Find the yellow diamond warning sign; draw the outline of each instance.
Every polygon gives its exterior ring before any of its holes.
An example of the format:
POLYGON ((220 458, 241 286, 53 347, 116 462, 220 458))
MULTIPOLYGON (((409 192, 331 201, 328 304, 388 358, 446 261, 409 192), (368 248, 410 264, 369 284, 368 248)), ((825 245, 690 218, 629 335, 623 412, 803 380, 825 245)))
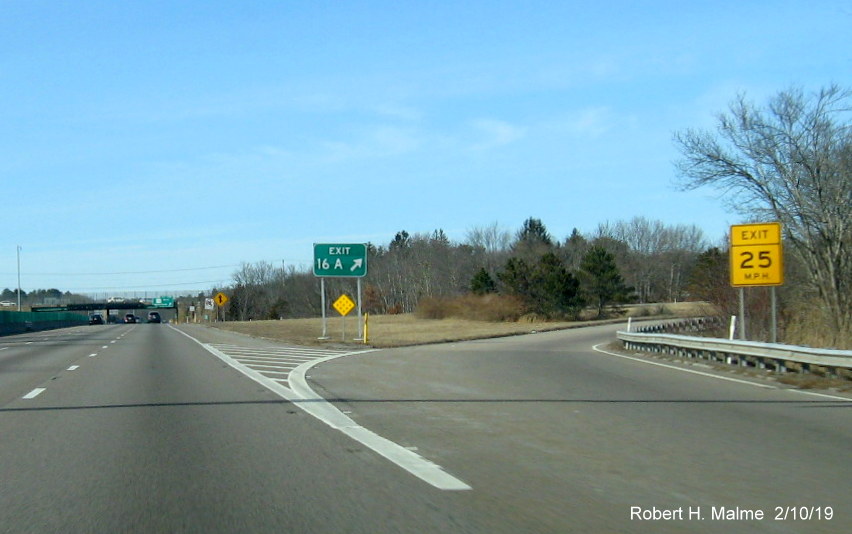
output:
POLYGON ((333 308, 337 311, 343 316, 345 316, 353 310, 356 304, 345 294, 343 294, 332 304, 333 308))

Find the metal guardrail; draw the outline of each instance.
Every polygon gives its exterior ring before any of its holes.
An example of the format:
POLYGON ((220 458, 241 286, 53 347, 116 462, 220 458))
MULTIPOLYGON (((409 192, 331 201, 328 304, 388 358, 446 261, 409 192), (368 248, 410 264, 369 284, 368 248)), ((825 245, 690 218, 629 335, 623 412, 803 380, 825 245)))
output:
POLYGON ((852 350, 818 349, 800 346, 711 338, 705 338, 663 333, 643 333, 620 331, 616 334, 627 350, 639 350, 672 355, 689 358, 698 358, 742 366, 748 366, 774 370, 780 373, 784 373, 790 370, 806 373, 813 372, 830 376, 840 376, 852 379, 852 350))

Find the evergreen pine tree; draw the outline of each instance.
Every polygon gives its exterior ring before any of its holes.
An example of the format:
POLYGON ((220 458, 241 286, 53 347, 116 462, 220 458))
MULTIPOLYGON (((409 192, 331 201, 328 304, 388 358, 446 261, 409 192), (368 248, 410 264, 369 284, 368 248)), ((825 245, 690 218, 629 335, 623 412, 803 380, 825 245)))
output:
POLYGON ((507 260, 504 270, 498 273, 498 278, 505 288, 507 293, 519 296, 526 300, 530 298, 531 269, 523 259, 513 257, 507 260))
POLYGON ((581 264, 581 275, 583 279, 586 293, 591 297, 597 308, 597 317, 604 317, 604 310, 606 306, 616 303, 625 303, 630 301, 634 289, 626 286, 617 266, 613 255, 604 248, 599 246, 592 246, 583 258, 581 264))
POLYGON ((513 256, 520 258, 526 261, 530 264, 535 264, 545 254, 552 251, 555 245, 551 236, 544 225, 541 220, 530 217, 523 223, 523 227, 516 235, 516 239, 512 246, 511 252, 513 256))
POLYGON ((471 291, 475 294, 482 295, 496 292, 496 283, 485 268, 481 268, 474 276, 471 282, 471 291))
POLYGON ((580 284, 578 279, 568 271, 563 261, 553 253, 546 253, 540 260, 533 275, 532 286, 535 309, 549 317, 560 316, 576 317, 584 304, 580 289, 580 284))

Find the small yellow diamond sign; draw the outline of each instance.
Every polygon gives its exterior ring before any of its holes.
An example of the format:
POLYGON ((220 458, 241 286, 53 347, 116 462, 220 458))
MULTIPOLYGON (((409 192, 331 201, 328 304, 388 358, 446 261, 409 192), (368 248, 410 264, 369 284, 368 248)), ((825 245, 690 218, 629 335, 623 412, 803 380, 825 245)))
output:
POLYGON ((213 299, 218 306, 221 307, 226 303, 227 303, 229 299, 228 298, 225 294, 220 292, 213 299))
POLYGON ((355 306, 355 304, 346 294, 342 294, 332 305, 335 310, 339 312, 343 316, 345 316, 352 311, 355 306))

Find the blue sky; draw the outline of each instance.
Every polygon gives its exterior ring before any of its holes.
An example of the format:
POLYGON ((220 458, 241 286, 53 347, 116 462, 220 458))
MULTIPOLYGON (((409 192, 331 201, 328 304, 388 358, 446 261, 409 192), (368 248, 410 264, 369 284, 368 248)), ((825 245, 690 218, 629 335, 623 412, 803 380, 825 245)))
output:
POLYGON ((199 291, 227 282, 241 261, 310 265, 314 242, 389 242, 397 231, 428 233, 440 227, 457 242, 472 228, 497 224, 514 233, 528 217, 540 218, 555 237, 563 240, 575 227, 590 233, 599 223, 641 216, 671 224, 697 224, 715 242, 740 218, 725 211, 717 190, 681 192, 675 188, 673 131, 709 125, 739 91, 759 102, 794 84, 812 90, 831 83, 852 86, 852 9, 846 1, 572 2, 544 1, 389 2, 0 0, 0 187, 5 231, 0 234, 0 287, 16 287, 16 247, 20 244, 22 289, 52 288, 91 293, 199 291))

